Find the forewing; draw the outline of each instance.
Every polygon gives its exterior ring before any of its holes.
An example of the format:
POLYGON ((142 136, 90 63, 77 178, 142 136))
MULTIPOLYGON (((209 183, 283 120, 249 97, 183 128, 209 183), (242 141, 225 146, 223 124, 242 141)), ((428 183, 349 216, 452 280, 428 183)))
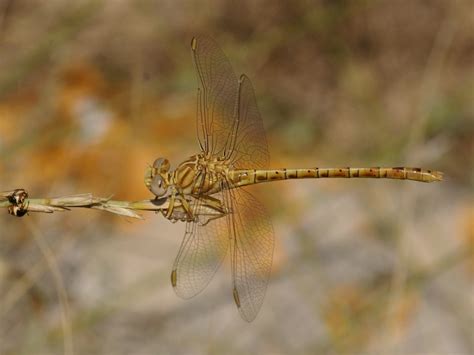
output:
POLYGON ((253 196, 248 192, 240 188, 231 191, 233 212, 231 218, 233 235, 231 249, 234 299, 243 319, 250 322, 255 318, 262 305, 271 271, 274 245, 274 239, 273 228, 269 217, 263 205, 253 196))
POLYGON ((241 75, 239 82, 238 111, 238 119, 232 139, 229 160, 236 168, 255 169, 264 169, 268 167, 269 163, 269 154, 264 125, 258 109, 253 87, 250 80, 246 75, 241 75))
POLYGON ((239 83, 230 63, 218 45, 211 39, 207 37, 195 37, 192 41, 191 46, 193 57, 197 72, 200 87, 198 91, 198 110, 197 127, 199 143, 204 152, 214 156, 223 156, 227 142, 231 134, 235 119, 237 110, 237 100, 239 87, 239 83))

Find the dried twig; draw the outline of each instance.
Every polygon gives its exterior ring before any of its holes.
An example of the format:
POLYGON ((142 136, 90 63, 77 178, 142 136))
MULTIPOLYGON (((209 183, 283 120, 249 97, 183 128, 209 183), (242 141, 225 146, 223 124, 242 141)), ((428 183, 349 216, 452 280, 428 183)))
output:
MULTIPOLYGON (((149 211, 167 213, 170 205, 167 197, 158 199, 135 201, 123 201, 94 196, 90 193, 71 195, 53 198, 32 199, 28 197, 28 193, 23 189, 17 189, 9 191, 0 192, 0 208, 7 208, 9 213, 20 218, 30 212, 37 212, 48 213, 68 211, 74 208, 87 208, 105 211, 119 215, 132 218, 143 219, 143 217, 135 211, 149 211)), ((199 205, 199 216, 204 219, 211 219, 217 217, 222 216, 222 212, 210 205, 205 204, 199 205)), ((173 204, 173 212, 169 218, 172 220, 184 220, 186 213, 180 201, 175 200, 173 204)), ((194 202, 190 202, 191 207, 194 202)))
MULTIPOLYGON (((109 198, 98 197, 94 196, 90 193, 71 195, 53 198, 45 198, 33 199, 28 197, 28 193, 23 189, 16 189, 10 191, 0 192, 0 208, 7 208, 9 213, 19 217, 23 216, 29 212, 37 212, 48 213, 68 211, 74 208, 88 208, 101 210, 120 215, 140 219, 144 218, 135 211, 159 211, 166 212, 169 206, 167 199, 159 199, 136 201, 125 201, 113 200, 109 198)), ((180 208, 179 202, 175 207, 180 208)))

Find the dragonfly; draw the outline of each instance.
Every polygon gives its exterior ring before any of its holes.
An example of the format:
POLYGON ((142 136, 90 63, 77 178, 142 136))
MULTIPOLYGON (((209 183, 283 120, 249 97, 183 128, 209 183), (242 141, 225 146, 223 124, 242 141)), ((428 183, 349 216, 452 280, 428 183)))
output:
POLYGON ((270 156, 263 122, 258 109, 253 87, 248 77, 244 74, 237 77, 228 59, 215 41, 205 36, 192 38, 191 45, 192 55, 198 78, 196 131, 200 152, 184 161, 173 170, 167 158, 158 158, 145 171, 145 185, 157 198, 168 201, 168 208, 162 212, 168 220, 185 222, 185 233, 171 271, 171 283, 177 295, 185 299, 192 298, 206 288, 226 256, 230 254, 233 299, 242 318, 249 322, 254 320, 262 306, 271 271, 274 246, 274 233, 270 217, 263 204, 248 191, 245 187, 260 183, 293 179, 320 178, 382 178, 430 182, 442 180, 442 172, 427 169, 403 167, 339 168, 291 168, 269 169, 270 156))

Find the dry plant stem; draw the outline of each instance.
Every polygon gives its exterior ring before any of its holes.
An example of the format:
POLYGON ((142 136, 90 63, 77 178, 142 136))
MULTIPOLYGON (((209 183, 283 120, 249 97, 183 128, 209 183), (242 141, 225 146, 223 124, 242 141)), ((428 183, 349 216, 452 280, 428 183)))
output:
MULTIPOLYGON (((135 211, 152 211, 157 212, 162 211, 166 211, 169 205, 166 199, 156 200, 129 201, 111 200, 110 198, 96 197, 89 193, 72 195, 54 198, 42 198, 38 199, 26 198, 23 204, 28 212, 37 212, 48 213, 68 211, 74 208, 87 208, 101 210, 131 218, 143 219, 143 217, 135 211)), ((0 208, 12 208, 16 204, 6 198, 2 198, 0 193, 0 208)), ((174 207, 180 207, 178 201, 174 207)), ((4 197, 9 193, 3 193, 4 197)))
MULTIPOLYGON (((89 193, 84 194, 72 195, 54 198, 30 199, 27 193, 24 189, 17 189, 12 191, 0 192, 0 208, 6 208, 10 214, 20 217, 30 212, 37 212, 48 213, 68 211, 74 208, 85 208, 101 210, 127 217, 139 219, 143 219, 143 217, 135 211, 147 211, 167 213, 170 207, 170 203, 167 197, 158 199, 135 201, 128 201, 112 200, 109 198, 96 197, 89 193), (18 192, 22 193, 20 201, 18 192)), ((223 214, 218 211, 211 205, 203 204, 200 208, 200 215, 210 217, 218 217, 223 214)), ((172 207, 174 212, 179 216, 185 211, 183 206, 180 201, 174 200, 172 207)), ((191 207, 194 202, 190 202, 191 207)), ((179 219, 178 216, 175 220, 179 219)))

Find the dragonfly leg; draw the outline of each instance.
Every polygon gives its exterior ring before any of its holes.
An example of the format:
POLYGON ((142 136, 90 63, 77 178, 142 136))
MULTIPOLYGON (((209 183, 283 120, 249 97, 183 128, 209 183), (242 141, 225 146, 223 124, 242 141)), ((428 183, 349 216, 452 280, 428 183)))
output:
MULTIPOLYGON (((207 208, 216 212, 218 212, 211 216, 197 216, 199 225, 203 226, 207 225, 210 221, 221 218, 227 214, 225 209, 223 206, 222 201, 214 197, 204 195, 199 198, 203 206, 207 208)), ((196 196, 193 197, 197 198, 196 196)))
POLYGON ((206 206, 222 214, 225 214, 226 212, 221 200, 218 199, 214 197, 203 195, 205 196, 201 196, 200 198, 206 206))
POLYGON ((194 215, 192 212, 191 207, 188 201, 183 193, 178 191, 173 191, 170 196, 169 201, 169 205, 165 214, 163 215, 167 218, 173 221, 180 220, 186 221, 185 220, 191 221, 194 219, 194 215), (181 208, 184 212, 187 217, 186 219, 182 214, 181 208), (176 200, 180 202, 179 206, 176 206, 176 200), (175 214, 175 207, 179 209, 175 214))
POLYGON ((206 220, 204 222, 200 222, 199 225, 202 226, 206 226, 210 221, 218 219, 224 216, 226 214, 221 214, 214 216, 210 217, 206 220))
POLYGON ((191 210, 191 206, 190 206, 188 201, 185 197, 184 194, 181 193, 178 197, 180 200, 182 204, 184 210, 187 214, 190 220, 194 220, 194 216, 191 210))
POLYGON ((168 206, 166 214, 164 214, 167 219, 171 219, 170 218, 172 215, 174 208, 175 199, 175 195, 176 194, 172 193, 169 202, 169 206, 168 206))

